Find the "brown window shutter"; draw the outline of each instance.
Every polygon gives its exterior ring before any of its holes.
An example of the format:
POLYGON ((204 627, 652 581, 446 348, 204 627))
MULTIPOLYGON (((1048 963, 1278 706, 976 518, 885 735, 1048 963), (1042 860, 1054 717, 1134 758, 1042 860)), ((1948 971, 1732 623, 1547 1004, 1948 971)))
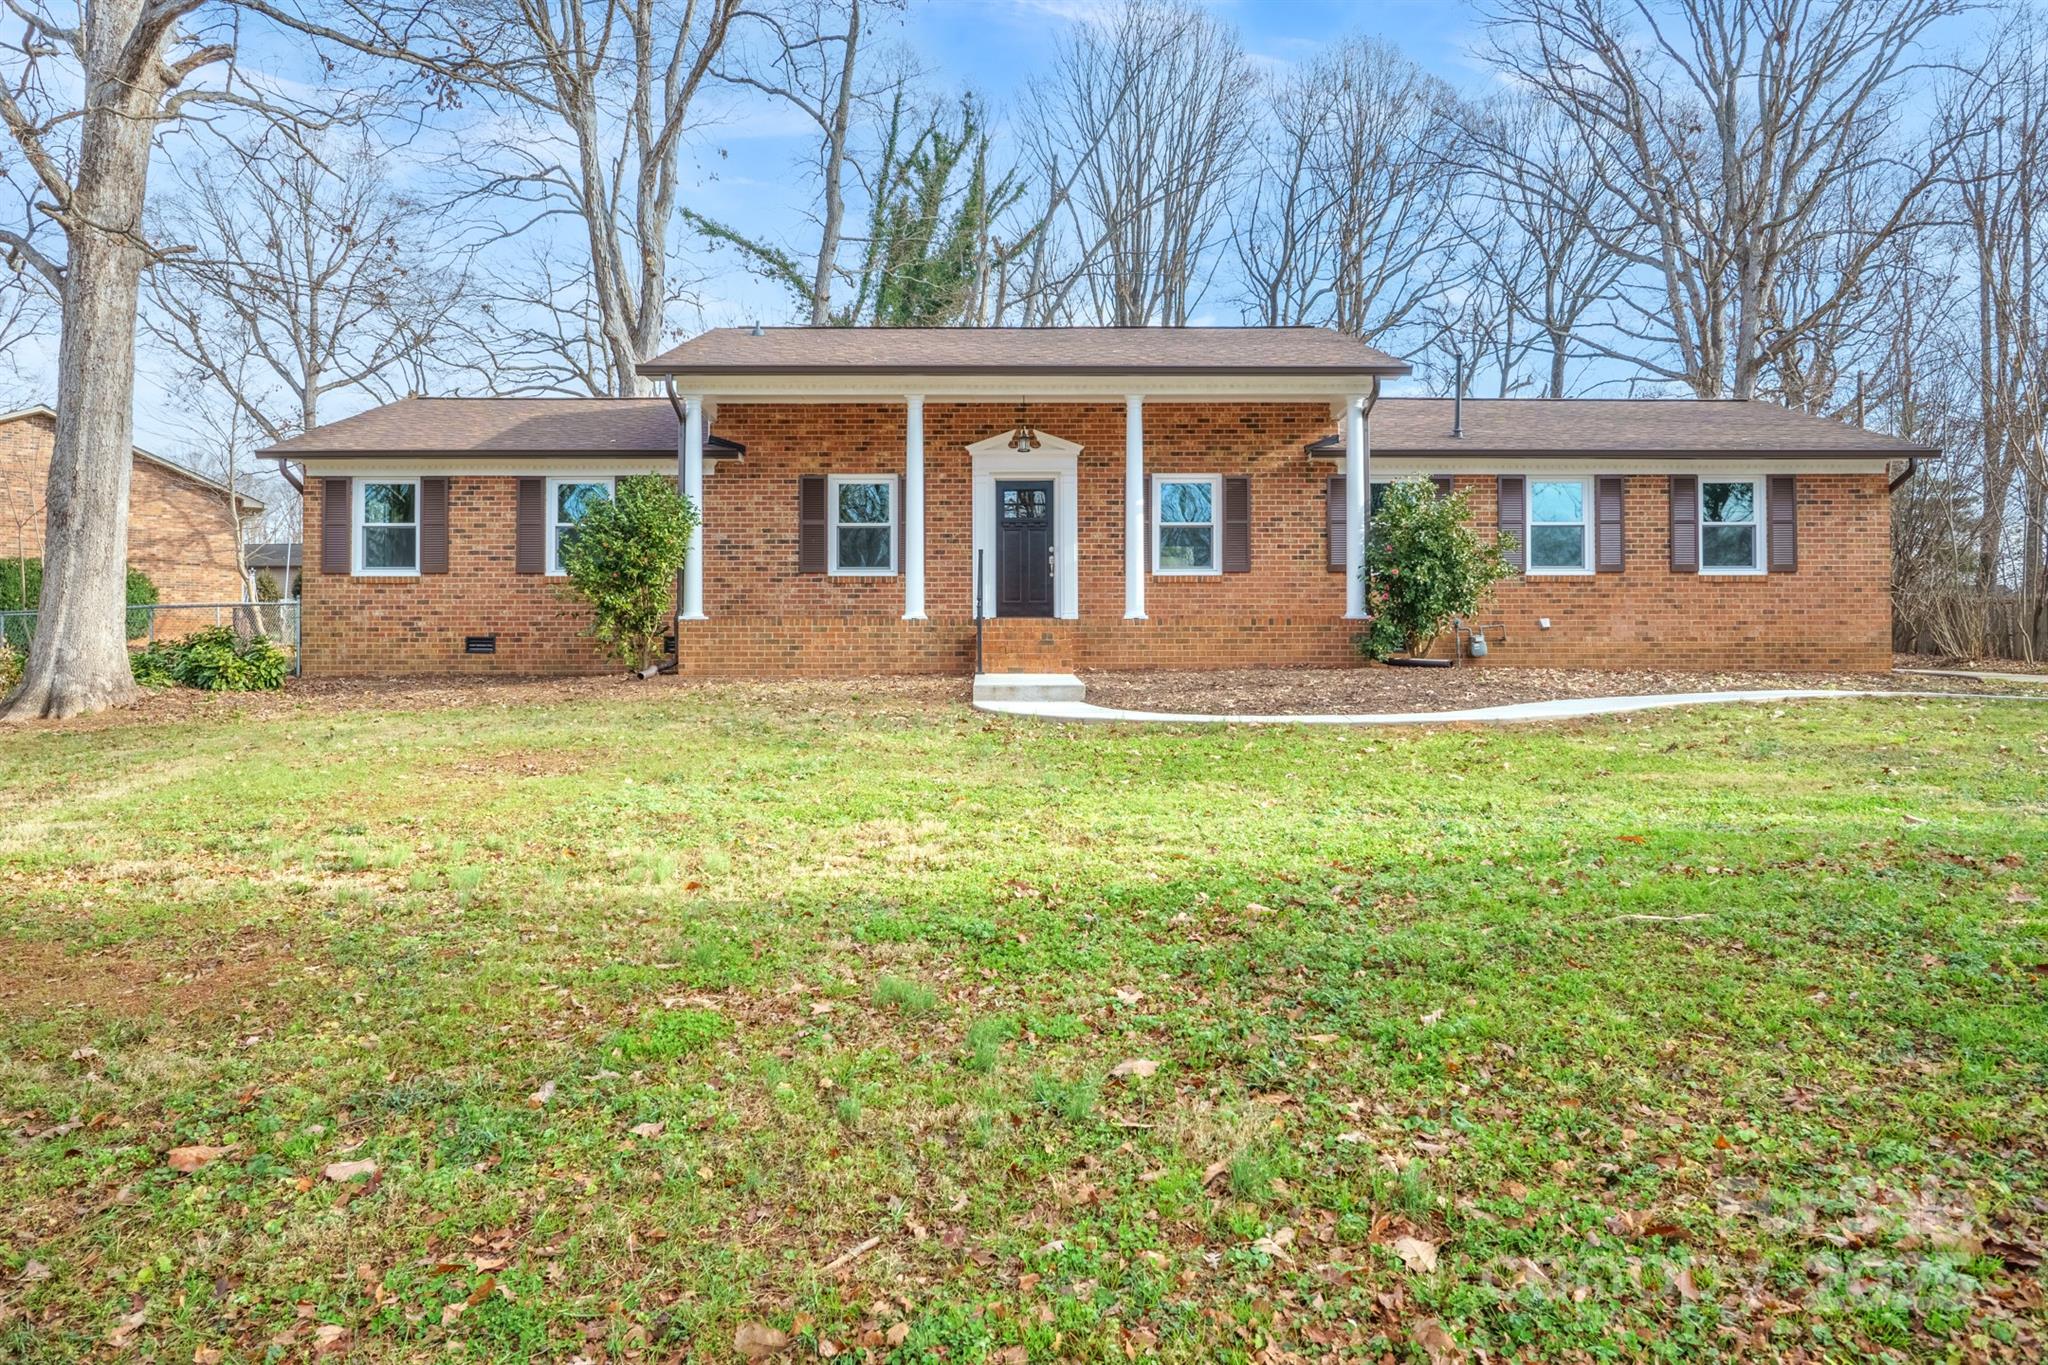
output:
POLYGON ((1596 571, 1602 573, 1619 573, 1623 571, 1625 558, 1624 525, 1625 477, 1619 476, 1601 476, 1596 479, 1596 532, 1595 541, 1596 571))
POLYGON ((546 548, 547 526, 546 503, 546 480, 542 478, 521 478, 518 482, 516 513, 515 565, 516 573, 528 575, 545 573, 547 561, 546 548))
POLYGON ((1512 537, 1515 546, 1508 554, 1509 562, 1517 574, 1524 572, 1526 564, 1526 531, 1525 526, 1526 482, 1524 476, 1500 476, 1498 480, 1498 528, 1501 538, 1512 537))
POLYGON ((1244 476, 1226 476, 1223 481, 1222 545, 1221 568, 1223 573, 1247 573, 1251 568, 1250 517, 1251 494, 1249 478, 1244 476))
POLYGON ((449 479, 445 477, 421 479, 419 568, 422 574, 444 574, 448 572, 448 543, 449 479))
POLYGON ((1670 481, 1670 570, 1681 573, 1697 573, 1699 565, 1699 505, 1697 477, 1692 475, 1672 475, 1670 481))
POLYGON ((802 475, 799 479, 798 574, 825 574, 827 569, 826 477, 822 475, 802 475))
POLYGON ((352 480, 344 478, 322 478, 322 521, 320 569, 323 574, 346 576, 351 573, 352 495, 352 480))
POLYGON ((1344 476, 1330 476, 1327 481, 1327 499, 1326 520, 1328 536, 1328 571, 1343 572, 1346 566, 1346 541, 1348 518, 1346 495, 1346 480, 1344 476))
POLYGON ((1768 522, 1768 570, 1772 573, 1791 573, 1797 571, 1796 477, 1791 475, 1773 475, 1768 478, 1767 508, 1768 522))
POLYGON ((1448 498, 1453 490, 1453 476, 1446 474, 1431 475, 1430 481, 1434 487, 1438 498, 1448 498))

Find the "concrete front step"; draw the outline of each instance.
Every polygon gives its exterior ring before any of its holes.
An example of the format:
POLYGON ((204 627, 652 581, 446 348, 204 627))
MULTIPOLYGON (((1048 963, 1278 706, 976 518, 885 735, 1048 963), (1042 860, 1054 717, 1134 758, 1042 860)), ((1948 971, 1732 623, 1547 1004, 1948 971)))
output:
POLYGON ((1085 696, 1085 684, 1072 673, 980 673, 974 677, 973 698, 976 703, 993 702, 1082 702, 1085 696))

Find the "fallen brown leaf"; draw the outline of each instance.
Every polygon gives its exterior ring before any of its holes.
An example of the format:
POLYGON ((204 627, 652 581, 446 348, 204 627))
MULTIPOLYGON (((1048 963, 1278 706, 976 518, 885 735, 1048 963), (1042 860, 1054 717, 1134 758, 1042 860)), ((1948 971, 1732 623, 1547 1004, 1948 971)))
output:
POLYGON ((342 1183, 358 1178, 375 1175, 379 1169, 376 1162, 368 1160, 329 1163, 323 1170, 323 1175, 329 1182, 342 1183))
POLYGON ((165 1156, 166 1164, 176 1171, 182 1173, 191 1173, 225 1156, 233 1150, 233 1146, 192 1145, 170 1149, 165 1156))
POLYGON ((790 1344, 790 1339, 783 1331, 763 1323, 749 1322, 741 1325, 735 1330, 733 1342, 735 1352, 748 1359, 764 1359, 784 1351, 790 1344))
POLYGON ((1158 1064, 1155 1060, 1143 1058, 1133 1058, 1120 1063, 1111 1069, 1109 1074, 1115 1078, 1149 1078, 1157 1072, 1158 1064))
POLYGON ((1412 1273, 1429 1273, 1435 1271, 1437 1264, 1437 1247, 1434 1243, 1412 1236, 1402 1236, 1391 1242, 1391 1249, 1412 1273))

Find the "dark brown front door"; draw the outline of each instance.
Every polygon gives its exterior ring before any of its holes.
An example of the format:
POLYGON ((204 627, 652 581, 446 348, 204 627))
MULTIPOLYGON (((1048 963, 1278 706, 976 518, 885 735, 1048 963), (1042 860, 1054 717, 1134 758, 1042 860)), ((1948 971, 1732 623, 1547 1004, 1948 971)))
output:
POLYGON ((997 591, 996 612, 997 616, 1050 617, 1054 614, 1053 533, 1054 482, 1047 480, 1004 481, 996 482, 997 522, 997 591))

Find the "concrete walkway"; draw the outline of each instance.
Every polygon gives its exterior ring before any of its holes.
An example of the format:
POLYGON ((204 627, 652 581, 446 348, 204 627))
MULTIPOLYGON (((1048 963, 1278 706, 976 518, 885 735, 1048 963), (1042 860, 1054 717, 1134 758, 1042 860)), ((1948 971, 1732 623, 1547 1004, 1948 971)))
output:
POLYGON ((1977 671, 1950 669, 1895 668, 1894 673, 1941 678, 1960 678, 1985 681, 2014 682, 2048 687, 2048 674, 1998 671, 1977 671))
POLYGON ((992 713, 1061 721, 1273 725, 1417 725, 1463 722, 1527 722, 1590 717, 1678 707, 1741 702, 1773 702, 1828 698, 1885 697, 1929 699, 2048 701, 2048 692, 2025 695, 1835 689, 1771 689, 1563 699, 1446 711, 1401 713, 1240 715, 1164 713, 1102 707, 1082 701, 976 701, 976 709, 992 713))

